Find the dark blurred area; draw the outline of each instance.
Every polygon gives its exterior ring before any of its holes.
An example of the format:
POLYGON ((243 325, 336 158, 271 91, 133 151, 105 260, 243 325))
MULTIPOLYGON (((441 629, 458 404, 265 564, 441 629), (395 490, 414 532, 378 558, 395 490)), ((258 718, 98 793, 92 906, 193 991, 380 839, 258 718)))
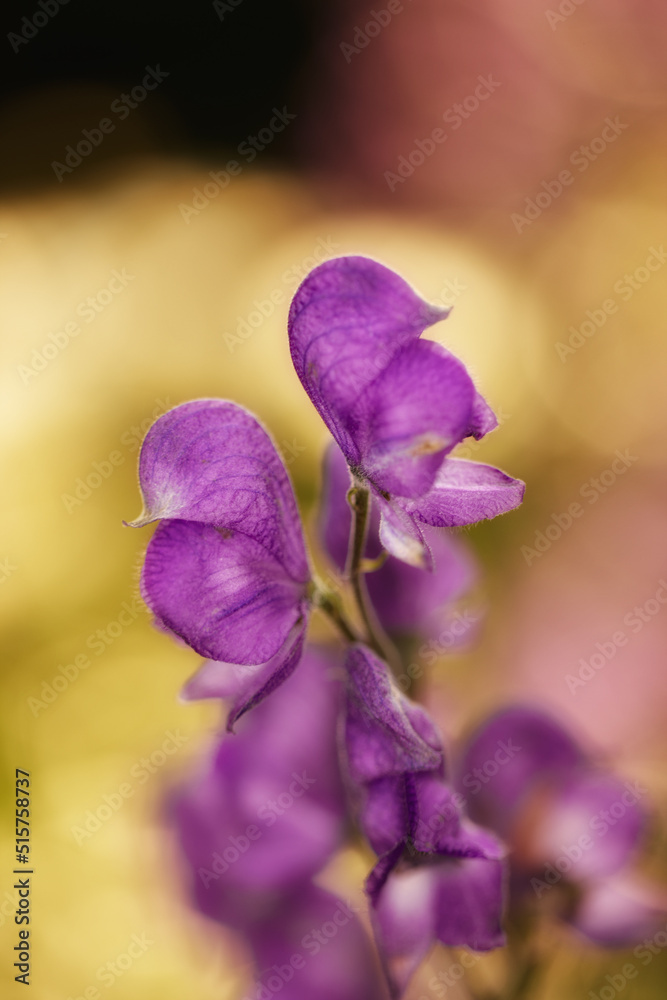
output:
MULTIPOLYGON (((83 129, 92 130, 110 111, 111 104, 118 99, 115 122, 126 107, 128 124, 108 134, 75 180, 83 183, 108 163, 129 155, 208 154, 221 148, 235 149, 243 140, 267 126, 275 107, 294 111, 299 95, 298 83, 326 4, 313 5, 301 0, 273 3, 269 0, 199 0, 187 4, 152 0, 85 3, 80 0, 9 0, 2 13, 4 56, 0 70, 0 129, 6 154, 0 164, 0 183, 5 190, 48 184, 53 180, 51 161, 64 159, 67 136, 75 146, 83 129), (121 98, 139 86, 149 66, 165 77, 134 109, 121 98)), ((265 155, 268 162, 288 162, 293 159, 293 134, 288 129, 276 135, 265 155)))

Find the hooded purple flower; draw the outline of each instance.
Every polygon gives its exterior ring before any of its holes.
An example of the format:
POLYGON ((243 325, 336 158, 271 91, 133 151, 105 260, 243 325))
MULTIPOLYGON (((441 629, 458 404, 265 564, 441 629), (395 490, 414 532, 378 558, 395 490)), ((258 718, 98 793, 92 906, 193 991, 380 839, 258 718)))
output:
POLYGON ((286 679, 300 660, 307 624, 309 569, 297 505, 288 475, 271 439, 255 418, 234 403, 213 399, 188 402, 161 416, 148 432, 140 453, 139 474, 145 510, 132 527, 161 521, 148 546, 142 577, 142 594, 161 627, 177 635, 201 655, 216 661, 253 668, 235 672, 236 694, 229 725, 286 679))
POLYGON ((572 890, 562 894, 561 915, 597 944, 629 944, 639 939, 659 910, 655 898, 651 900, 628 880, 627 872, 645 829, 644 797, 647 791, 639 782, 625 781, 598 767, 554 720, 533 708, 513 707, 494 715, 477 730, 468 743, 460 764, 459 784, 472 817, 498 831, 512 846, 512 875, 515 892, 539 900, 554 888, 572 890))
MULTIPOLYGON (((416 634, 425 639, 439 637, 448 619, 449 606, 466 592, 475 582, 476 569, 472 558, 462 541, 446 530, 425 528, 423 533, 434 560, 434 573, 428 574, 390 555, 381 568, 366 575, 366 584, 373 606, 384 629, 397 637, 416 634)), ((325 454, 320 532, 326 549, 334 564, 341 573, 345 570, 352 515, 346 496, 351 484, 349 469, 342 452, 332 441, 325 454)), ((372 560, 380 555, 382 548, 379 538, 380 517, 377 508, 372 508, 365 556, 372 560)))
POLYGON ((426 304, 396 273, 365 257, 345 257, 325 262, 310 273, 298 289, 291 305, 288 324, 292 359, 299 378, 347 460, 354 478, 370 488, 381 513, 380 537, 384 547, 396 557, 421 567, 430 564, 421 524, 443 527, 468 524, 512 510, 522 501, 524 485, 492 467, 446 456, 469 434, 479 439, 498 425, 495 416, 476 390, 464 366, 439 344, 419 338, 426 328, 446 317, 449 311, 426 304))
MULTIPOLYGON (((335 658, 326 652, 309 647, 298 670, 275 694, 242 720, 235 735, 223 737, 198 776, 189 781, 172 802, 171 811, 186 860, 197 909, 211 918, 245 933, 272 913, 277 899, 309 884, 310 880, 327 862, 342 841, 345 810, 343 791, 339 775, 336 730, 341 701, 335 658)), ((196 676, 185 691, 189 697, 201 694, 196 676)))
POLYGON ((363 646, 352 646, 347 657, 348 682, 345 737, 350 780, 359 791, 361 827, 380 858, 366 884, 374 909, 374 928, 394 996, 401 995, 409 979, 436 940, 451 946, 461 945, 485 951, 504 944, 501 923, 504 896, 503 849, 494 836, 468 823, 444 777, 444 758, 440 738, 426 712, 403 696, 393 683, 384 663, 363 646))

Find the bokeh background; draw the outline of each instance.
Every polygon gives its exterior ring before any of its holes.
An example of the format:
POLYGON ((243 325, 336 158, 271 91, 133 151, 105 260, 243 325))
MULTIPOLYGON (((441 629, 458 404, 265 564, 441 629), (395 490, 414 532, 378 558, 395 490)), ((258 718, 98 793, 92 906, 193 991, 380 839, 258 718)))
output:
MULTIPOLYGON (((646 873, 664 885, 667 607, 654 599, 667 575, 665 329, 667 10, 660 0, 411 0, 371 6, 357 0, 196 2, 21 3, 4 6, 0 171, 1 489, 0 602, 3 629, 0 945, 3 996, 22 995, 12 972, 13 768, 32 771, 34 999, 73 1000, 94 985, 115 1000, 241 998, 251 976, 241 943, 189 911, 181 868, 159 810, 165 794, 208 748, 220 722, 215 706, 179 704, 177 694, 198 658, 154 631, 138 597, 137 574, 150 530, 130 531, 120 522, 139 513, 135 460, 142 435, 159 412, 195 396, 227 396, 251 408, 273 430, 306 512, 312 513, 325 431, 290 366, 285 326, 289 300, 300 279, 319 259, 349 253, 369 254, 402 273, 427 298, 456 307, 431 334, 462 357, 501 418, 501 429, 466 454, 500 465, 528 482, 522 509, 466 533, 484 570, 473 604, 487 613, 474 647, 438 662, 423 693, 452 741, 490 709, 518 698, 546 705, 621 772, 650 786, 656 821, 646 849, 646 873), (584 685, 567 682, 620 629, 630 637, 584 685), (125 954, 134 934, 148 943, 140 957, 101 984, 97 970, 125 954), (151 68, 155 89, 136 91, 151 68), (574 502, 584 513, 567 523, 574 502)), ((563 931, 541 997, 594 996, 628 955, 593 950, 563 931)), ((664 953, 623 989, 627 999, 664 997, 664 953)), ((368 860, 348 853, 329 874, 330 884, 353 898, 368 860)), ((437 951, 409 995, 430 997, 428 978, 444 959, 437 951)))

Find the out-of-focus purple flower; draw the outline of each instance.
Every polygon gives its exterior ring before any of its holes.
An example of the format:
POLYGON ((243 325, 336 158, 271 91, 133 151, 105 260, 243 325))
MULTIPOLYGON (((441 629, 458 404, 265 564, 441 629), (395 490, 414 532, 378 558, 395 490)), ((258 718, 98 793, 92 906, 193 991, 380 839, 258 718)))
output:
POLYGON ((561 916, 598 944, 632 944, 659 909, 631 887, 636 881, 627 874, 647 824, 643 800, 648 790, 639 782, 626 781, 597 766, 556 722, 535 708, 512 707, 493 716, 479 728, 467 744, 460 765, 458 782, 472 817, 498 831, 511 844, 513 884, 519 894, 532 892, 539 901, 553 886, 564 884, 576 888, 576 902, 564 897, 561 916))
POLYGON ((185 641, 198 653, 215 661, 256 668, 235 672, 236 696, 229 719, 230 728, 238 717, 286 679, 296 666, 301 654, 307 625, 309 569, 297 505, 288 475, 271 439, 252 415, 232 402, 210 399, 188 402, 166 413, 151 427, 141 448, 139 474, 145 512, 132 526, 161 521, 149 544, 142 575, 142 594, 160 625, 185 641))
POLYGON ((405 698, 393 684, 385 664, 363 646, 353 646, 347 654, 348 679, 345 738, 350 779, 359 791, 361 827, 380 858, 366 884, 373 906, 375 932, 394 995, 401 995, 414 971, 437 939, 446 945, 462 945, 483 951, 504 943, 501 925, 504 897, 503 848, 494 836, 466 821, 451 789, 444 781, 444 757, 439 736, 425 711, 405 698))
MULTIPOLYGON (((475 583, 476 569, 473 559, 463 542, 445 529, 423 528, 423 534, 433 556, 434 572, 430 575, 390 555, 379 570, 366 574, 366 583, 373 606, 384 629, 394 635, 416 634, 425 639, 438 636, 443 630, 443 621, 447 619, 449 605, 462 596, 475 583)), ((326 550, 340 573, 345 569, 352 514, 346 496, 352 484, 349 469, 341 450, 332 442, 325 453, 320 531, 326 550)), ((382 549, 379 538, 380 513, 374 507, 371 512, 365 556, 370 559, 378 557, 382 549)))
POLYGON ((659 923, 664 922, 667 911, 667 892, 645 881, 633 872, 620 872, 610 877, 590 884, 578 906, 575 917, 575 926, 585 936, 602 947, 623 947, 653 936, 659 923))
POLYGON ((382 545, 397 558, 421 567, 431 564, 421 525, 444 527, 468 524, 514 509, 522 501, 524 484, 489 466, 447 457, 458 442, 471 435, 478 439, 497 426, 496 418, 473 384, 463 364, 440 345, 420 338, 425 329, 447 316, 449 310, 427 304, 398 275, 371 259, 345 256, 324 263, 310 273, 294 295, 289 316, 290 347, 295 370, 346 459, 355 479, 370 488, 381 513, 380 534, 382 545))
POLYGON ((387 995, 371 944, 353 904, 310 884, 290 896, 281 897, 274 910, 260 923, 254 926, 249 937, 258 971, 256 987, 247 993, 245 1000, 266 1000, 278 995, 284 1000, 385 1000, 387 995))
POLYGON ((345 812, 344 797, 339 774, 336 734, 341 694, 335 658, 324 651, 309 647, 299 668, 274 695, 244 719, 235 736, 224 736, 201 772, 181 790, 170 806, 188 866, 196 905, 206 916, 245 932, 272 912, 277 897, 295 892, 323 867, 341 842, 345 812))

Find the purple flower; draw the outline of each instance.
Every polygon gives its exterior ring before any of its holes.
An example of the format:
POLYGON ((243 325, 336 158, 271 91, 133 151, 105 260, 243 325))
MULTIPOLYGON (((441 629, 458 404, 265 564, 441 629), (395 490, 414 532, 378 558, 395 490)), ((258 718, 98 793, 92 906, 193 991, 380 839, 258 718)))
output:
POLYGON ((622 871, 605 879, 588 884, 586 890, 577 907, 575 915, 575 925, 578 931, 599 946, 623 948, 654 936, 660 924, 664 923, 667 912, 667 891, 649 883, 632 871, 622 871))
POLYGON ((345 806, 338 764, 336 730, 341 700, 336 661, 329 653, 309 647, 298 670, 276 693, 242 720, 235 735, 223 737, 197 776, 193 777, 172 801, 171 812, 187 863, 193 896, 198 909, 207 916, 246 933, 272 913, 277 900, 308 884, 333 854, 342 841, 345 806))
POLYGON ((560 915, 597 944, 629 944, 637 941, 659 909, 656 899, 650 900, 628 873, 646 826, 644 801, 647 790, 638 782, 625 781, 597 765, 553 719, 532 708, 512 707, 489 718, 469 740, 460 765, 459 784, 472 817, 498 831, 512 846, 512 877, 518 896, 540 900, 556 887, 556 899, 561 899, 560 915), (574 903, 572 893, 557 892, 567 886, 576 889, 574 903))
POLYGON ((439 736, 426 712, 403 696, 393 683, 385 665, 363 646, 352 646, 347 657, 348 682, 345 738, 350 779, 358 790, 361 825, 379 859, 366 884, 373 905, 374 928, 393 994, 398 996, 435 941, 487 951, 504 943, 501 925, 504 898, 503 849, 494 836, 466 821, 453 790, 444 781, 444 757, 439 736))
POLYGON ((198 400, 178 406, 157 420, 148 433, 141 449, 139 471, 145 511, 133 526, 161 521, 148 547, 142 577, 142 594, 161 627, 177 635, 202 656, 247 668, 234 673, 235 697, 229 720, 230 729, 236 719, 285 680, 299 663, 307 625, 309 570, 297 505, 286 470, 268 434, 250 414, 236 404, 220 400, 198 400))
MULTIPOLYGON (((446 530, 425 528, 423 532, 433 557, 434 573, 428 574, 392 556, 377 570, 366 575, 366 585, 374 608, 383 627, 387 632, 398 636, 418 634, 422 639, 434 638, 441 634, 448 619, 449 607, 475 583, 476 569, 472 558, 462 541, 446 530)), ((352 515, 346 496, 351 484, 349 469, 342 452, 332 441, 325 454, 320 532, 327 552, 340 572, 345 570, 352 515)), ((370 559, 378 558, 382 549, 379 538, 380 516, 374 507, 371 512, 368 538, 365 555, 370 559)))
POLYGON ((469 434, 479 439, 498 424, 494 415, 478 392, 463 365, 440 345, 419 338, 426 328, 446 317, 449 311, 427 304, 395 273, 372 260, 360 257, 343 257, 322 264, 308 275, 294 296, 288 321, 292 359, 300 380, 346 458, 355 479, 370 488, 381 513, 380 536, 383 546, 398 558, 421 567, 430 564, 421 524, 443 527, 468 524, 511 510, 521 502, 525 485, 492 467, 448 457, 453 448, 469 434))

